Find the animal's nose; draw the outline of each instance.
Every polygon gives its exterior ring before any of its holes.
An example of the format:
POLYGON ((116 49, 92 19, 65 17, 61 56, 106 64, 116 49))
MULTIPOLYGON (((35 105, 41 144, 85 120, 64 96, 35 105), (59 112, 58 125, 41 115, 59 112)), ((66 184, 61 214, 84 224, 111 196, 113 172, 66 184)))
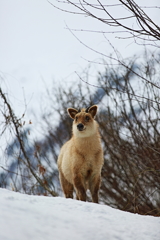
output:
POLYGON ((81 131, 82 131, 84 127, 85 126, 81 123, 77 125, 78 130, 81 131))

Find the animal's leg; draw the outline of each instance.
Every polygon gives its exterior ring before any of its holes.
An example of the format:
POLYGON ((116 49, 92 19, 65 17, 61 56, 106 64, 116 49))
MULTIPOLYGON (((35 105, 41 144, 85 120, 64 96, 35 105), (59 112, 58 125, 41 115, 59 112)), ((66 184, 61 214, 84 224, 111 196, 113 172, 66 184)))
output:
POLYGON ((73 185, 66 180, 62 172, 59 172, 59 176, 62 189, 66 198, 73 198, 73 185))
POLYGON ((100 186, 101 179, 100 176, 96 176, 98 177, 94 177, 94 179, 91 179, 89 183, 89 188, 92 196, 92 200, 94 203, 98 203, 99 202, 98 195, 99 190, 100 186))
POLYGON ((76 191, 76 198, 77 200, 86 201, 86 192, 83 182, 82 178, 80 174, 75 174, 74 177, 74 184, 76 191))

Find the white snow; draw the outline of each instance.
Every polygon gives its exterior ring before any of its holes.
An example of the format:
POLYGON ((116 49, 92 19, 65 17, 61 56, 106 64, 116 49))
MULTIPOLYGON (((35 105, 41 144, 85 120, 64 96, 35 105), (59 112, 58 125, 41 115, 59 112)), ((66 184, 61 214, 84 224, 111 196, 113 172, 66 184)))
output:
POLYGON ((52 240, 83 240, 81 239, 90 240, 144 240, 160 240, 160 218, 151 216, 142 216, 137 214, 133 214, 114 209, 105 205, 102 205, 57 197, 33 196, 21 194, 4 189, 0 189, 0 240, 52 240))

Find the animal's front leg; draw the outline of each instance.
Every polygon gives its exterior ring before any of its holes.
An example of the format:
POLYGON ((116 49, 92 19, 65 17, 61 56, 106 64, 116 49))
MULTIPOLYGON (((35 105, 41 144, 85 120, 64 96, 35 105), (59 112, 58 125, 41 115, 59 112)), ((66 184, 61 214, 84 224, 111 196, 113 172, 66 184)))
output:
POLYGON ((66 198, 73 198, 73 185, 66 180, 62 172, 61 171, 60 169, 59 171, 59 175, 60 181, 64 194, 66 198))
POLYGON ((84 186, 83 179, 81 175, 82 174, 76 173, 74 175, 74 180, 73 178, 74 185, 76 192, 76 196, 77 200, 86 201, 86 191, 84 186))
POLYGON ((92 197, 92 201, 95 203, 99 203, 99 199, 98 195, 100 186, 101 178, 100 176, 97 176, 95 177, 91 180, 90 181, 89 187, 91 192, 92 197))

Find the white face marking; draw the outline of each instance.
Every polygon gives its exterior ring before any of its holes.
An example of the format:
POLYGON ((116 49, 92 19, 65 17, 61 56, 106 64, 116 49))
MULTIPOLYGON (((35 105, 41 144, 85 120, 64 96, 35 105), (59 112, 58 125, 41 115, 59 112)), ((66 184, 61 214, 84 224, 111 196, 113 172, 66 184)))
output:
POLYGON ((95 121, 94 120, 86 125, 84 125, 84 127, 83 131, 79 131, 77 128, 77 123, 74 122, 73 125, 73 129, 72 127, 73 131, 73 134, 78 137, 82 138, 87 137, 89 137, 96 133, 97 125, 95 121))

